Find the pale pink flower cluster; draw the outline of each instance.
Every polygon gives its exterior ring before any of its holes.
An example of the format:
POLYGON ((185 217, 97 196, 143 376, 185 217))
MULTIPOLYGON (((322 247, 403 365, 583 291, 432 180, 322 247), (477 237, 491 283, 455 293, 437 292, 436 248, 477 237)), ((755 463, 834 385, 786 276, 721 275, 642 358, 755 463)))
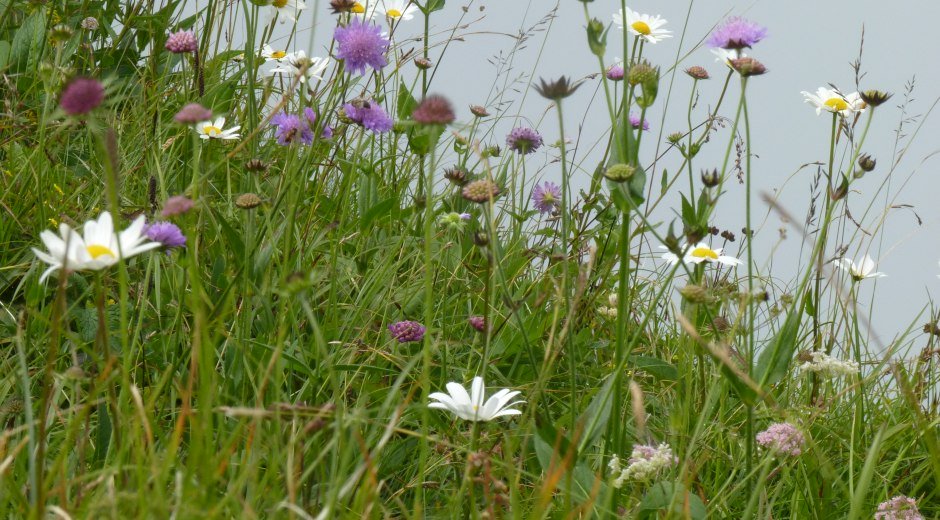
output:
POLYGON ((665 470, 676 465, 678 460, 667 443, 662 443, 656 446, 652 445, 634 445, 632 452, 626 468, 622 468, 619 458, 615 455, 608 464, 612 474, 618 474, 613 483, 614 488, 620 488, 626 480, 644 481, 650 479, 665 470))
POLYGON ((793 424, 787 423, 775 423, 763 431, 757 434, 756 439, 759 445, 779 455, 784 455, 797 456, 801 454, 805 440, 803 435, 793 424))
POLYGON ((923 520, 926 518, 920 513, 915 499, 901 495, 879 504, 878 509, 874 516, 875 520, 923 520))

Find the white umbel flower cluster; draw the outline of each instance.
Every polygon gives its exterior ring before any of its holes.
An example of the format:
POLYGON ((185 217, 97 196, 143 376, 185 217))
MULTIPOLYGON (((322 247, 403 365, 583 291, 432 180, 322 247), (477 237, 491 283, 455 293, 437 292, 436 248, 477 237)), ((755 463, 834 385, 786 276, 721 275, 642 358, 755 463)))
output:
POLYGON ((831 376, 851 375, 859 373, 860 369, 859 364, 853 361, 844 361, 828 355, 823 352, 812 352, 810 355, 812 359, 798 366, 798 370, 806 372, 813 372, 831 376))
POLYGON ((675 466, 679 461, 667 443, 661 443, 657 446, 649 445, 634 445, 627 467, 623 468, 618 457, 614 455, 608 464, 611 474, 618 474, 612 484, 615 488, 620 488, 626 480, 643 481, 648 480, 670 467, 675 466))

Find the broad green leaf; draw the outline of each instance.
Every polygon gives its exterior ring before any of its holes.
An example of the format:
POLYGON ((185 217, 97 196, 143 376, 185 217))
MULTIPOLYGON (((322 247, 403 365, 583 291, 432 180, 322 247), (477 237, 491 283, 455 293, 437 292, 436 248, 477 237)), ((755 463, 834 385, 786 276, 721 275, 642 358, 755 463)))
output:
POLYGON ((638 368, 648 373, 660 381, 673 381, 678 380, 679 375, 678 370, 675 366, 658 358, 646 356, 630 356, 628 361, 638 368))
POLYGON ((672 514, 666 516, 671 518, 676 517, 696 520, 705 519, 707 515, 707 508, 698 496, 690 492, 680 483, 662 481, 652 485, 641 500, 640 507, 639 519, 656 519, 661 517, 660 512, 665 511, 672 514))
POLYGON ((763 389, 781 380, 788 370, 790 362, 797 347, 797 341, 800 325, 801 312, 791 309, 783 325, 770 343, 761 353, 758 359, 754 377, 763 389))
POLYGON ((594 397, 577 422, 582 428, 579 444, 579 451, 583 451, 594 443, 604 431, 609 420, 613 404, 613 385, 617 378, 611 375, 594 397))

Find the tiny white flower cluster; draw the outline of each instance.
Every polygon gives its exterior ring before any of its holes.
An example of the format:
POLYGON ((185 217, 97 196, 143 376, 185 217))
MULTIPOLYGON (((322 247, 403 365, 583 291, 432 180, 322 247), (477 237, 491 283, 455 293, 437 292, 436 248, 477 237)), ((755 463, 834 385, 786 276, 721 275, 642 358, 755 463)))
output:
POLYGON ((828 355, 822 352, 811 352, 812 360, 799 365, 799 370, 807 372, 814 372, 832 376, 847 375, 857 374, 860 370, 858 363, 851 361, 843 361, 828 355))
POLYGON ((619 474, 615 479, 612 484, 616 489, 621 487, 626 480, 644 481, 650 479, 664 470, 676 465, 678 460, 667 443, 662 443, 657 446, 649 445, 635 445, 632 452, 627 468, 623 468, 619 459, 615 454, 607 464, 612 474, 619 474))
POLYGON ((602 306, 598 307, 598 312, 602 315, 609 318, 614 319, 617 317, 618 313, 617 308, 619 301, 618 294, 615 292, 611 292, 608 297, 608 306, 602 306))

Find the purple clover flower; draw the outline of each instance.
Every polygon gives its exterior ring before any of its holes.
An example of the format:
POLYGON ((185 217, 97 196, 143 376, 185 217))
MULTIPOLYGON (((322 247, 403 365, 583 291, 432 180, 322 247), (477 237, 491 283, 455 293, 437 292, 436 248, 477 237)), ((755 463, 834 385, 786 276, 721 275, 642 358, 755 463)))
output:
POLYGON ((388 328, 392 335, 399 343, 414 342, 420 342, 423 338, 427 328, 415 321, 400 321, 395 323, 390 324, 388 328))
POLYGON ((338 44, 336 55, 337 59, 344 60, 346 68, 351 72, 365 75, 367 65, 375 70, 379 70, 389 63, 384 54, 388 49, 390 41, 383 35, 381 27, 357 18, 344 27, 337 27, 334 32, 334 37, 338 44))
POLYGON ((874 520, 924 520, 925 517, 920 513, 915 499, 901 495, 893 498, 880 504, 874 516, 874 520))
POLYGON ((535 152, 543 143, 542 137, 533 129, 525 127, 516 127, 508 135, 506 139, 506 143, 509 148, 521 154, 529 154, 535 152))
POLYGON ((479 332, 485 332, 486 328, 486 324, 484 316, 475 315, 468 318, 468 322, 470 326, 479 332))
POLYGON ((194 53, 198 51, 198 43, 194 32, 190 30, 181 30, 174 33, 171 33, 166 40, 165 47, 168 51, 178 54, 187 53, 194 53))
POLYGON ((185 246, 187 240, 179 227, 172 223, 163 221, 159 221, 147 225, 142 232, 152 241, 161 243, 165 248, 170 249, 185 246))
POLYGON ((299 142, 306 145, 312 144, 313 138, 313 133, 306 121, 302 120, 300 116, 281 112, 272 117, 270 124, 276 127, 275 134, 278 144, 284 146, 299 142))
POLYGON ((171 197, 165 201, 164 206, 161 212, 161 216, 165 218, 182 215, 192 209, 194 202, 189 198, 182 195, 177 195, 171 197))
POLYGON ((61 108, 69 115, 83 115, 88 113, 101 104, 104 98, 105 92, 103 85, 97 80, 92 78, 78 77, 69 82, 63 90, 61 94, 60 103, 61 108))
MULTIPOLYGON (((640 117, 632 113, 629 116, 629 122, 634 129, 639 128, 641 124, 640 117)), ((642 130, 647 132, 650 128, 649 121, 644 118, 642 121, 642 130)))
POLYGON ((803 435, 793 424, 787 423, 775 423, 763 431, 757 434, 756 439, 759 445, 779 455, 784 455, 797 456, 801 454, 805 440, 803 435))
POLYGON ((393 125, 393 121, 380 104, 373 102, 366 102, 359 108, 350 103, 345 104, 343 108, 345 115, 351 120, 376 133, 384 133, 390 131, 393 125))
POLYGON ((738 49, 749 48, 760 41, 767 36, 767 28, 743 18, 739 17, 733 17, 728 19, 720 26, 713 31, 707 42, 709 46, 717 48, 730 49, 738 49))
POLYGON ((561 191, 560 187, 553 183, 549 182, 545 182, 535 186, 531 196, 533 204, 542 214, 550 213, 558 207, 561 199, 561 191))

